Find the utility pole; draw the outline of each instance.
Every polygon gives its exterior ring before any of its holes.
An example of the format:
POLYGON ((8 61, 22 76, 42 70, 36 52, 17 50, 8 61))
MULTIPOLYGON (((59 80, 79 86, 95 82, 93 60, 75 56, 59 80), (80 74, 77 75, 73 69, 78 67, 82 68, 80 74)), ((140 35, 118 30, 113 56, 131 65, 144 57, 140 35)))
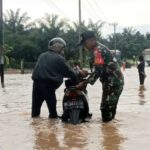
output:
POLYGON ((3 5, 2 0, 0 0, 0 69, 1 83, 2 88, 4 88, 4 57, 3 42, 3 5))
POLYGON ((117 23, 113 23, 109 25, 112 25, 114 28, 114 44, 115 56, 116 54, 116 26, 119 24, 117 23))
MULTIPOLYGON (((79 42, 81 38, 81 36, 80 38, 81 32, 81 0, 79 0, 79 42)), ((79 50, 80 60, 80 65, 82 66, 83 65, 83 61, 82 48, 80 46, 79 50)))

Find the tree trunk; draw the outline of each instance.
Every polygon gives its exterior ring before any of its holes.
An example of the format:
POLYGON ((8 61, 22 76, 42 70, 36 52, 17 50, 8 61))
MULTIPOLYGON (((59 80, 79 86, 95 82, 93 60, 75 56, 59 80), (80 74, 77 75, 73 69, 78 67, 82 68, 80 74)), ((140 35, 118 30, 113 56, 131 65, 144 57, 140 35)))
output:
POLYGON ((20 65, 21 69, 21 74, 24 74, 24 59, 21 59, 20 65))

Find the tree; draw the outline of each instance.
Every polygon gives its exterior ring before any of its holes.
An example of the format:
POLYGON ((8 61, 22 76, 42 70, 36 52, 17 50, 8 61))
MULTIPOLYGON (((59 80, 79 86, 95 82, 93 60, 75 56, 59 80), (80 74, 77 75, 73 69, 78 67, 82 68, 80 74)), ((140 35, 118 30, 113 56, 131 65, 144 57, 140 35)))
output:
POLYGON ((29 22, 30 18, 31 17, 28 17, 26 12, 22 14, 20 11, 20 9, 18 9, 15 11, 11 10, 8 10, 4 16, 4 36, 5 34, 4 38, 5 44, 10 46, 12 49, 10 53, 9 52, 10 57, 14 57, 15 59, 19 59, 17 52, 22 48, 20 48, 22 44, 22 43, 26 41, 28 38, 30 28, 34 25, 33 23, 29 22))
POLYGON ((55 14, 49 15, 50 14, 45 14, 45 17, 44 18, 39 20, 38 22, 40 27, 43 31, 43 32, 47 33, 47 35, 49 38, 50 39, 57 36, 62 36, 64 32, 64 31, 67 27, 68 26, 67 22, 64 21, 66 20, 59 20, 59 19, 58 15, 53 15, 55 14))
MULTIPOLYGON (((130 59, 134 57, 132 56, 137 56, 141 54, 141 53, 145 46, 146 48, 146 40, 144 36, 140 32, 135 30, 136 29, 130 28, 125 28, 122 33, 116 33, 116 44, 117 42, 116 46, 118 50, 119 48, 120 52, 121 50, 122 56, 124 59, 130 58, 130 59)), ((109 45, 112 50, 113 48, 114 35, 110 35, 109 38, 109 45)))
POLYGON ((105 22, 100 20, 94 23, 93 23, 91 19, 90 19, 88 23, 88 26, 87 26, 89 30, 92 30, 95 34, 97 38, 97 40, 101 40, 102 38, 102 34, 101 30, 105 23, 105 22))
POLYGON ((35 31, 37 31, 36 33, 37 37, 36 42, 37 40, 38 44, 42 51, 46 51, 47 49, 48 41, 53 38, 56 37, 63 37, 65 33, 65 32, 68 28, 68 24, 67 24, 66 20, 64 20, 60 19, 58 15, 53 15, 55 14, 49 15, 51 14, 45 14, 44 18, 38 20, 38 24, 39 28, 35 31))
POLYGON ((145 38, 146 42, 145 44, 145 48, 149 49, 150 47, 150 33, 147 33, 145 38))
POLYGON ((33 24, 34 23, 28 23, 28 22, 30 19, 30 17, 28 17, 26 12, 22 14, 21 15, 20 9, 17 9, 15 13, 14 11, 10 9, 11 10, 6 11, 6 14, 4 16, 5 28, 9 31, 13 33, 22 33, 24 31, 29 29, 33 24))

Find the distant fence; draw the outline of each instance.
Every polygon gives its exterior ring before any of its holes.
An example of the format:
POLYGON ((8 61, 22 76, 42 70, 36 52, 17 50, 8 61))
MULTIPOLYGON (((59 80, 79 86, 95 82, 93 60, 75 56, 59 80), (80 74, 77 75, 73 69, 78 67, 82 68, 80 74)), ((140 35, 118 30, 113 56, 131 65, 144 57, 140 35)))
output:
POLYGON ((36 63, 37 62, 24 62, 24 68, 29 69, 33 69, 36 63))
MULTIPOLYGON (((20 69, 21 67, 21 61, 12 60, 8 63, 10 64, 5 63, 5 68, 9 68, 20 69)), ((24 68, 27 69, 33 69, 36 63, 37 62, 28 62, 24 61, 24 68)))

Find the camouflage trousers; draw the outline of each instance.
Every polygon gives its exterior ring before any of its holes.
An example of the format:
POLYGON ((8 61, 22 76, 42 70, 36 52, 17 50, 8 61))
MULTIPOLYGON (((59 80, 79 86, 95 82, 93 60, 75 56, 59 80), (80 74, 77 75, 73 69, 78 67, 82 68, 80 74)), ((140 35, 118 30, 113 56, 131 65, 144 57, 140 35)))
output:
POLYGON ((123 84, 111 86, 107 83, 103 83, 103 91, 101 104, 100 108, 103 122, 108 122, 115 118, 116 112, 118 101, 123 89, 123 84))

